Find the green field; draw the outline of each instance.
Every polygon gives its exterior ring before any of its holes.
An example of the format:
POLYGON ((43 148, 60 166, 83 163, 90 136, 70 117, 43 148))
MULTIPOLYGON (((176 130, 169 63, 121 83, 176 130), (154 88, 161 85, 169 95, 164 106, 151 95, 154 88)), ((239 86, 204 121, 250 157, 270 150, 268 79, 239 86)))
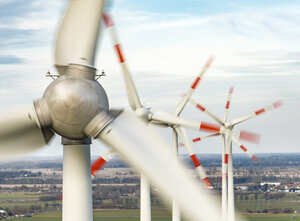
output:
MULTIPOLYGON (((139 221, 139 210, 135 209, 131 210, 100 210, 94 211, 94 221, 139 221)), ((61 219, 61 213, 59 212, 55 212, 51 213, 46 213, 35 215, 34 217, 30 218, 18 218, 12 220, 25 221, 38 221, 36 220, 45 221, 60 221, 61 219)), ((161 209, 159 210, 153 210, 152 213, 152 220, 155 221, 171 221, 171 217, 169 212, 166 210, 161 209)))
POLYGON ((254 198, 253 194, 249 195, 249 199, 246 201, 245 199, 241 200, 239 196, 236 197, 235 202, 236 207, 239 211, 243 212, 247 212, 247 208, 248 210, 257 211, 255 210, 261 211, 265 209, 276 208, 282 209, 282 210, 286 208, 290 208, 298 212, 300 212, 300 195, 296 193, 286 193, 286 195, 282 198, 270 200, 263 199, 263 194, 258 195, 258 197, 257 204, 255 199, 254 198))
MULTIPOLYGON (((139 221, 139 210, 100 210, 94 212, 94 221, 139 221)), ((250 215, 245 215, 246 220, 253 221, 291 221, 292 215, 290 214, 252 214, 250 215)), ((17 218, 12 220, 25 221, 61 221, 61 213, 47 213, 36 215, 31 218, 17 218)), ((165 210, 152 210, 152 221, 171 221, 171 217, 169 213, 165 210)), ((300 215, 293 220, 300 221, 300 215)))
MULTIPOLYGON (((258 200, 256 201, 253 194, 248 195, 247 200, 238 196, 235 199, 237 211, 245 212, 250 209, 253 213, 248 213, 244 215, 247 219, 245 220, 256 221, 288 221, 295 220, 300 221, 300 214, 293 218, 294 214, 293 213, 287 214, 274 214, 270 213, 266 214, 260 213, 254 213, 255 210, 262 211, 265 209, 277 208, 282 210, 286 208, 290 208, 296 211, 300 212, 300 195, 293 193, 288 193, 283 197, 278 199, 268 200, 264 199, 262 194, 258 195, 258 200)), ((40 204, 42 212, 37 214, 30 218, 16 218, 12 220, 26 221, 61 221, 61 212, 55 212, 59 209, 61 209, 61 204, 57 201, 50 201, 53 202, 57 202, 59 206, 58 207, 54 207, 49 204, 48 208, 45 208, 45 202, 39 202, 40 193, 34 192, 14 192, 10 193, 6 193, 0 194, 0 207, 7 208, 12 208, 15 206, 19 206, 24 208, 28 208, 32 205, 40 204)), ((94 210, 94 221, 139 221, 139 209, 115 209, 117 210, 109 209, 104 210, 94 210)), ((161 205, 153 205, 152 214, 152 221, 171 221, 171 215, 168 209, 163 209, 161 205)))
MULTIPOLYGON (((254 221, 291 221, 293 215, 289 214, 252 214, 250 215, 246 215, 244 216, 248 219, 245 220, 254 221)), ((292 221, 300 221, 300 216, 298 216, 292 221)))

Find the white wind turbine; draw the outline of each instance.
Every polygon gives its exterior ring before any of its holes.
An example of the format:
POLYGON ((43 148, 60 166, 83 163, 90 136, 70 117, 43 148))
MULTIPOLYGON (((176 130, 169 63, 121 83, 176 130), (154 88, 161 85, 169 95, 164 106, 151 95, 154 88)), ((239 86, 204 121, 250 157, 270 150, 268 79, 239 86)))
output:
MULTIPOLYGON (((128 68, 126 62, 123 52, 122 53, 120 42, 115 29, 113 21, 110 15, 104 13, 103 19, 106 26, 109 30, 122 70, 126 85, 127 93, 129 101, 131 107, 139 117, 153 125, 164 126, 170 126, 173 130, 173 137, 174 153, 177 159, 178 149, 178 135, 186 148, 194 164, 198 175, 202 180, 206 186, 212 186, 200 162, 197 158, 195 153, 189 141, 185 131, 181 126, 189 127, 195 129, 195 124, 198 131, 199 129, 199 122, 184 119, 178 117, 184 108, 189 99, 199 83, 204 74, 211 64, 215 57, 210 57, 206 64, 191 86, 185 97, 180 101, 173 114, 160 111, 151 111, 147 108, 142 106, 134 83, 128 68)), ((142 173, 141 178, 141 221, 151 221, 151 209, 150 188, 150 184, 146 178, 142 173)), ((175 221, 180 220, 181 215, 176 201, 174 201, 173 206, 172 219, 175 221)))
POLYGON ((240 123, 250 119, 263 113, 271 110, 277 108, 282 105, 282 101, 278 101, 268 106, 253 112, 245 116, 240 117, 230 121, 227 120, 228 116, 228 112, 231 101, 233 91, 233 87, 230 87, 228 97, 225 108, 223 119, 221 119, 214 114, 206 108, 200 104, 195 101, 191 98, 189 100, 195 107, 208 115, 218 123, 219 125, 212 124, 208 123, 202 125, 204 126, 199 130, 215 133, 202 137, 193 138, 193 142, 197 142, 207 138, 222 135, 222 202, 222 219, 225 221, 235 221, 234 194, 233 172, 232 159, 232 141, 240 147, 244 152, 248 154, 251 159, 257 162, 258 160, 245 146, 241 144, 238 140, 239 139, 255 143, 259 143, 260 139, 260 135, 242 130, 237 130, 233 127, 240 123))
MULTIPOLYGON (((168 159, 171 153, 165 141, 154 131, 146 126, 145 122, 133 115, 121 110, 109 110, 108 99, 104 89, 95 79, 96 68, 94 66, 94 60, 104 2, 103 0, 71 0, 58 34, 55 49, 55 65, 60 75, 48 86, 42 98, 34 101, 31 107, 21 108, 17 111, 1 117, 0 142, 1 158, 15 157, 29 153, 40 148, 49 142, 55 133, 62 137, 63 149, 63 221, 92 221, 92 199, 90 157, 90 148, 91 138, 99 139, 119 153, 128 163, 146 176, 161 192, 164 197, 175 199, 182 211, 193 220, 220 220, 219 208, 206 191, 199 187, 187 176, 181 163, 168 159), (199 202, 200 207, 193 202, 199 202)), ((176 117, 169 120, 177 125, 196 124, 176 117)), ((158 114, 151 114, 151 120, 160 119, 158 114)))

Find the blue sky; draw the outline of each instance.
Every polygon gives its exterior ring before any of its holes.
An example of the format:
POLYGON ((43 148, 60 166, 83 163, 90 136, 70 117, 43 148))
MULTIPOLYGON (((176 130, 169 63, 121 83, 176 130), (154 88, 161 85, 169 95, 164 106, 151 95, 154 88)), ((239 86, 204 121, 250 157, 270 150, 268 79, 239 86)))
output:
MULTIPOLYGON (((217 58, 193 97, 220 116, 222 116, 228 89, 231 85, 235 86, 229 119, 240 116, 281 99, 285 105, 281 108, 245 123, 239 127, 262 134, 262 141, 260 146, 244 143, 253 152, 297 152, 300 146, 297 137, 298 124, 300 120, 300 51, 299 47, 300 5, 299 1, 241 1, 178 0, 172 1, 150 1, 116 0, 109 7, 115 20, 129 66, 143 102, 154 109, 172 111, 180 99, 180 94, 186 90, 211 53, 217 58)), ((34 99, 41 97, 51 79, 44 77, 46 71, 57 72, 53 66, 53 48, 57 28, 66 4, 64 0, 34 0, 30 1, 16 0, 5 1, 0 0, 0 109, 1 114, 30 102, 34 99)), ((107 32, 103 30, 97 53, 96 67, 100 70, 104 69, 108 75, 99 81, 108 93, 111 107, 124 107, 129 110, 123 79, 107 32)), ((218 153, 222 149, 219 137, 198 144, 193 145, 198 153, 218 153)), ((181 115, 187 118, 200 120, 213 121, 189 105, 181 115)), ((50 146, 35 154, 38 155, 61 155, 62 151, 57 138, 50 146)), ((105 149, 100 143, 93 148, 94 155, 100 153, 105 149)), ((158 129, 169 139, 170 130, 158 129)), ((188 130, 191 139, 200 133, 188 130)))

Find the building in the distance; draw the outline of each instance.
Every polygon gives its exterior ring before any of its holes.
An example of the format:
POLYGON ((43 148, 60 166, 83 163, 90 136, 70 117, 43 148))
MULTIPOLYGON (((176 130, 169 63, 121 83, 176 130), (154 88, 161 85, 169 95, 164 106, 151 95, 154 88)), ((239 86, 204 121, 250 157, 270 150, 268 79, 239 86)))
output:
POLYGON ((0 209, 0 217, 1 219, 7 217, 7 212, 4 210, 0 209))

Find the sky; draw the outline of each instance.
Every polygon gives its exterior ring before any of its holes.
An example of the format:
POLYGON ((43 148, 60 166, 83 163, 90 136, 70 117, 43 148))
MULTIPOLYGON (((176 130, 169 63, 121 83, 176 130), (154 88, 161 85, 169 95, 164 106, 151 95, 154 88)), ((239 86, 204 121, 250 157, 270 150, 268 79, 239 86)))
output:
MULTIPOLYGON (((223 116, 229 86, 235 86, 229 113, 230 120, 280 100, 285 104, 280 108, 243 123, 238 128, 262 134, 262 142, 258 145, 242 142, 252 153, 298 152, 299 142, 297 138, 300 120, 300 29, 300 1, 258 0, 217 0, 213 1, 205 0, 159 0, 148 1, 142 0, 115 0, 109 4, 107 8, 113 16, 129 67, 143 104, 155 110, 162 110, 172 112, 180 100, 180 95, 186 91, 210 55, 214 55, 216 59, 192 97, 220 117, 223 116)), ((56 73, 53 54, 56 34, 65 9, 67 0, 34 0, 28 1, 18 0, 0 1, 0 111, 2 115, 40 98, 52 79, 45 77, 46 72, 56 73)), ((116 56, 112 48, 112 42, 107 31, 103 28, 100 35, 96 58, 96 66, 100 71, 104 69, 107 76, 100 78, 100 82, 107 92, 111 108, 123 108, 130 110, 120 67, 116 56)), ((192 145, 197 153, 221 153, 221 137, 216 137, 192 145)), ((50 145, 33 154, 45 156, 62 156, 62 149, 58 136, 50 145)), ((214 121, 188 103, 181 116, 189 119, 212 122, 214 121)), ((92 154, 97 155, 105 152, 105 146, 97 141, 93 141, 92 154)), ((171 128, 162 129, 157 129, 171 143, 171 128)), ((206 135, 204 133, 187 129, 189 138, 206 135)), ((240 149, 234 145, 234 152, 241 153, 240 149)), ((180 147, 180 153, 185 153, 184 149, 180 147)))

